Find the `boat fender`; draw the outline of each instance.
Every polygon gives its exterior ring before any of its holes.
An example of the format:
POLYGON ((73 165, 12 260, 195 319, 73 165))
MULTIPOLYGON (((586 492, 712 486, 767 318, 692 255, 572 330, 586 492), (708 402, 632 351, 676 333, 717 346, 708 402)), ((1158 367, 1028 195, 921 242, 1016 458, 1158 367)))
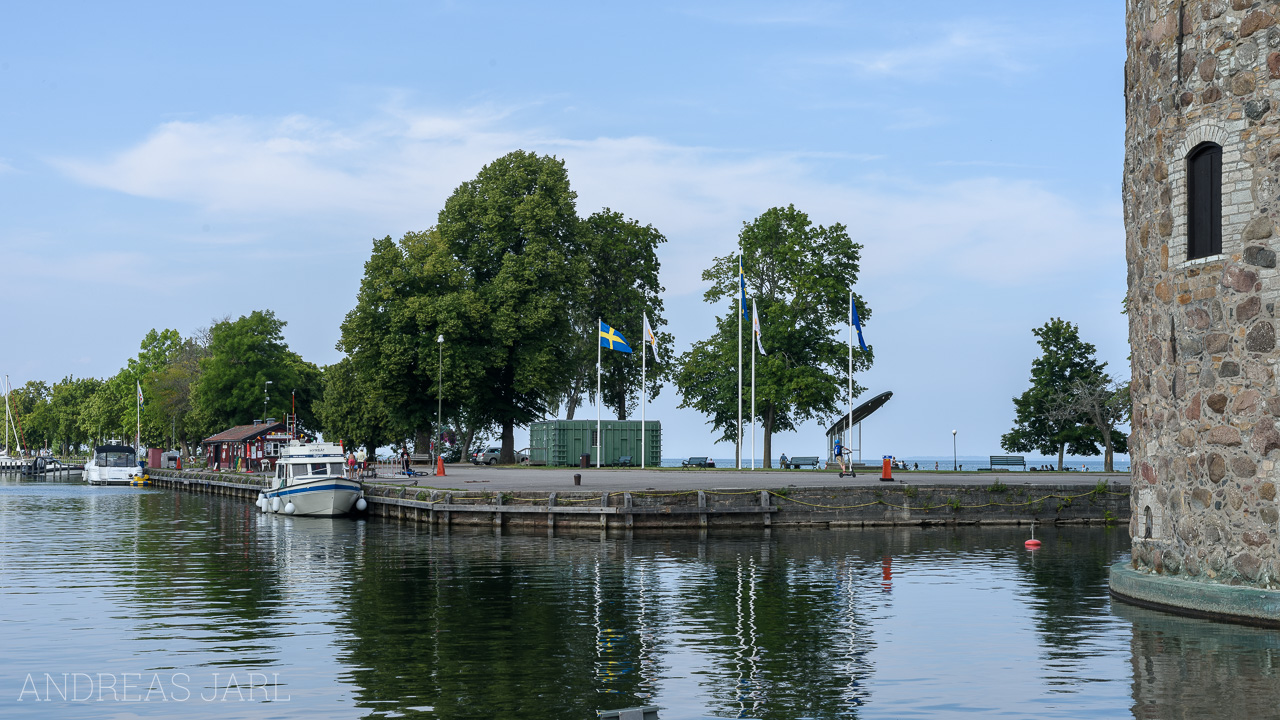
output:
POLYGON ((362 497, 357 500, 355 506, 358 511, 365 511, 368 505, 365 499, 362 497))
POLYGON ((279 497, 271 498, 271 508, 272 512, 279 512, 280 510, 281 502, 279 497))
POLYGON ((284 509, 284 513, 288 515, 292 515, 295 511, 295 507, 293 503, 289 502, 291 503, 286 504, 284 509))

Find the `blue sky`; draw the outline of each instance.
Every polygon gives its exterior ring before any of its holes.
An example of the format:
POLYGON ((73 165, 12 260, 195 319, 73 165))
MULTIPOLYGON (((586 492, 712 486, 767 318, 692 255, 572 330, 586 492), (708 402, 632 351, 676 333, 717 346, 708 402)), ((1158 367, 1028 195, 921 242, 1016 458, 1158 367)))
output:
MULTIPOLYGON (((1057 315, 1073 321, 1120 377, 1128 374, 1120 181, 1123 155, 1124 9, 1116 3, 918 2, 908 9, 885 3, 647 3, 619 8, 608 4, 382 3, 360 7, 312 2, 189 7, 174 3, 64 6, 24 4, 8 8, 0 37, 0 302, 9 310, 0 366, 14 381, 114 374, 152 326, 190 332, 215 317, 269 307, 286 320, 289 346, 319 365, 335 362, 339 323, 353 303, 372 238, 429 228, 449 192, 494 158, 518 148, 565 158, 582 217, 605 205, 662 230, 667 313, 679 352, 711 330, 717 308, 703 304, 700 272, 714 256, 732 253, 741 224, 769 207, 793 203, 821 224, 844 223, 864 249, 859 291, 875 314, 865 330, 878 361, 858 382, 896 397, 863 426, 865 455, 946 455, 956 428, 962 454, 996 454, 1037 350, 1030 330, 1057 315)), ((695 411, 678 409, 673 387, 652 403, 648 416, 664 421, 665 455, 732 455, 695 411)), ((817 422, 775 438, 774 453, 817 454, 824 444, 817 422)))

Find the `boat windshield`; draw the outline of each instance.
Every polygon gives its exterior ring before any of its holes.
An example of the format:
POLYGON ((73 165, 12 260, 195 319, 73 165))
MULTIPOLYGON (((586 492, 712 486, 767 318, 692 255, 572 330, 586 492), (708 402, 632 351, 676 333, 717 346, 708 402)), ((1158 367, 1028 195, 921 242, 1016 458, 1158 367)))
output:
POLYGON ((136 464, 136 455, 132 453, 120 452, 101 452, 96 454, 95 461, 98 467, 103 467, 122 468, 131 467, 136 464))
POLYGON ((311 475, 341 475, 343 471, 341 463, 292 463, 290 467, 292 477, 297 477, 311 475))

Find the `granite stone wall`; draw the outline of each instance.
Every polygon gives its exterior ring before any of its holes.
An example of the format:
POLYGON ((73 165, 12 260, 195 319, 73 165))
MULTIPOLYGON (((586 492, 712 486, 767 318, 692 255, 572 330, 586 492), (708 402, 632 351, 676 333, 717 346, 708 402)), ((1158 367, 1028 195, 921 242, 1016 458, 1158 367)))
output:
POLYGON ((1127 0, 1126 155, 1123 176, 1133 396, 1131 537, 1136 568, 1202 581, 1280 587, 1280 519, 1276 499, 1280 438, 1280 395, 1276 326, 1280 287, 1276 258, 1280 213, 1280 107, 1280 3, 1233 0, 1127 0), (1187 260, 1187 155, 1203 141, 1222 146, 1222 254, 1187 260))

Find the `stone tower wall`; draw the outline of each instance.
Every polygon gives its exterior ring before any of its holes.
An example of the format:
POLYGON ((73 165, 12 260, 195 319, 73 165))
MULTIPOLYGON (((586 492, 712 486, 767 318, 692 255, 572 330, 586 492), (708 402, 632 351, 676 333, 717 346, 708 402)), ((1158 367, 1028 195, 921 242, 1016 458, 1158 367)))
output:
POLYGON ((1280 107, 1280 3, 1216 0, 1127 0, 1126 157, 1123 178, 1128 272, 1133 411, 1131 448, 1133 486, 1131 533, 1136 566, 1193 580, 1280 587, 1280 520, 1275 487, 1280 470, 1280 394, 1276 326, 1280 303, 1280 273, 1276 266, 1280 212, 1280 107), (1204 140, 1222 146, 1222 254, 1187 261, 1187 154, 1204 140))

